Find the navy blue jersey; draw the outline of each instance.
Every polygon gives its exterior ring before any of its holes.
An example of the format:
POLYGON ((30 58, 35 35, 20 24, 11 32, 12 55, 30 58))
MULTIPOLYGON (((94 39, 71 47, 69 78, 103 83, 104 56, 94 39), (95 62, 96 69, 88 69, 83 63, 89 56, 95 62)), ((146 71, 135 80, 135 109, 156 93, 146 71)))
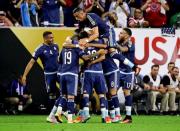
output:
POLYGON ((107 73, 113 72, 114 71, 118 69, 118 68, 112 57, 111 58, 110 54, 106 54, 106 57, 104 61, 102 61, 103 72, 106 74, 107 73))
POLYGON ((40 45, 38 48, 37 48, 33 54, 33 59, 36 60, 37 60, 39 57, 43 65, 45 73, 52 72, 54 72, 58 70, 58 61, 59 49, 57 45, 58 44, 53 44, 49 45, 45 44, 40 45))
MULTIPOLYGON (((134 63, 135 55, 135 45, 131 43, 133 42, 129 41, 125 43, 121 43, 119 42, 117 43, 123 47, 127 47, 128 49, 128 51, 126 52, 119 52, 122 53, 122 55, 128 59, 133 63, 134 63)), ((132 70, 132 68, 124 64, 125 63, 120 62, 119 67, 120 71, 127 72, 131 72, 132 70)))
POLYGON ((86 28, 84 27, 92 28, 98 26, 99 32, 100 39, 101 38, 109 38, 109 34, 110 36, 109 31, 110 27, 105 23, 107 22, 105 22, 97 15, 93 13, 87 13, 87 19, 85 21, 79 22, 79 28, 86 28))
MULTIPOLYGON (((102 72, 102 66, 101 62, 97 62, 99 63, 96 63, 90 66, 85 69, 87 73, 87 71, 93 72, 97 72, 98 74, 99 71, 102 72)), ((82 51, 80 55, 82 56, 85 55, 90 55, 95 53, 99 50, 97 48, 93 47, 89 47, 87 48, 83 51, 82 51)), ((98 58, 98 56, 92 59, 93 60, 94 60, 98 58)), ((89 61, 85 61, 85 65, 86 63, 87 62, 89 61)))
POLYGON ((58 69, 60 73, 65 73, 69 72, 74 74, 78 74, 79 72, 79 57, 80 49, 78 48, 63 48, 60 55, 59 60, 60 64, 60 68, 58 69))

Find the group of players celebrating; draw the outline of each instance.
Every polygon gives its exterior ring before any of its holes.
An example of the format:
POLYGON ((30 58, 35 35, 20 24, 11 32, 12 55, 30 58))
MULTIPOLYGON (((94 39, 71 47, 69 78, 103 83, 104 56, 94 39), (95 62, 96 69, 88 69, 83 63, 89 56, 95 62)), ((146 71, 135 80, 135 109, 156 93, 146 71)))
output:
MULTIPOLYGON (((132 34, 131 30, 127 28, 123 28, 119 35, 119 39, 117 42, 115 36, 115 32, 113 28, 113 19, 108 19, 104 21, 97 15, 93 13, 88 13, 84 12, 82 8, 76 8, 73 12, 74 17, 79 21, 79 28, 75 30, 75 34, 71 37, 67 37, 59 56, 58 67, 58 77, 60 84, 60 96, 56 101, 52 109, 50 114, 47 118, 47 121, 52 122, 58 122, 62 123, 62 115, 64 111, 67 111, 67 123, 84 123, 90 119, 89 108, 89 98, 93 91, 93 87, 96 92, 100 101, 100 106, 102 121, 104 123, 118 122, 125 123, 132 123, 131 113, 132 97, 130 93, 133 85, 134 80, 134 73, 137 73, 139 68, 134 65, 135 45, 129 40, 132 34), (78 80, 79 76, 83 77, 81 79, 82 93, 81 91, 82 98, 81 102, 82 106, 80 115, 73 119, 73 115, 75 112, 75 97, 77 96, 78 80), (120 112, 120 108, 119 101, 117 95, 117 91, 121 86, 124 92, 125 98, 125 103, 126 115, 123 121, 120 112), (84 64, 81 69, 81 73, 82 75, 79 75, 79 59, 82 59, 84 64), (114 61, 115 59, 119 60, 119 68, 114 61), (91 30, 85 31, 86 28, 90 28, 91 30)), ((47 81, 52 78, 53 72, 56 73, 55 70, 49 70, 48 66, 52 66, 56 65, 51 60, 46 63, 46 59, 50 59, 55 58, 56 54, 58 57, 58 48, 53 42, 53 36, 51 32, 46 32, 42 35, 45 39, 48 46, 44 44, 36 50, 31 61, 27 67, 23 76, 24 85, 25 83, 27 74, 32 66, 31 64, 40 57, 44 67, 47 85, 52 85, 47 81), (47 58, 40 54, 44 54, 49 51, 49 54, 47 58), (46 64, 50 62, 50 65, 46 64), (51 57, 49 56, 54 55, 51 57)))

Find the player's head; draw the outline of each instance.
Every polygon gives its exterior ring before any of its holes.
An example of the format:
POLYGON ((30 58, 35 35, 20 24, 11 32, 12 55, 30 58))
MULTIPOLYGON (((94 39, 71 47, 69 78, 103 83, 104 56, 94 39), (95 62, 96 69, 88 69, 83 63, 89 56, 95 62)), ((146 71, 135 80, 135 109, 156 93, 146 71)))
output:
POLYGON ((86 18, 86 12, 81 8, 78 7, 74 9, 73 12, 73 16, 74 16, 76 20, 80 21, 84 21, 86 18))
POLYGON ((119 35, 119 40, 123 42, 124 41, 130 38, 132 34, 132 31, 128 28, 123 28, 119 35))
POLYGON ((152 65, 151 68, 151 75, 153 76, 157 76, 159 72, 159 65, 155 64, 156 65, 152 65))
POLYGON ((175 63, 173 62, 169 62, 168 65, 168 72, 170 72, 171 71, 174 66, 175 68, 175 63))
POLYGON ((179 68, 175 66, 174 66, 171 71, 172 72, 170 72, 173 79, 178 79, 179 75, 179 68))
POLYGON ((45 31, 43 34, 44 42, 47 44, 52 44, 54 42, 54 38, 52 32, 48 31, 45 31))
POLYGON ((108 16, 109 21, 114 25, 116 25, 116 22, 118 19, 116 12, 112 11, 114 12, 110 12, 108 16))

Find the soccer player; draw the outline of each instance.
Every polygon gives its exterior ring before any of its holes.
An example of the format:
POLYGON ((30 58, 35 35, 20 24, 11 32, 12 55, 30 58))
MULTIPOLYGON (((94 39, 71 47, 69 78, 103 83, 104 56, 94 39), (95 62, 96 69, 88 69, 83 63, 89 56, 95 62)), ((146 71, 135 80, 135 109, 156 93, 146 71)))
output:
MULTIPOLYGON (((126 116, 122 122, 120 123, 130 123, 132 122, 131 113, 132 103, 131 88, 133 87, 134 77, 134 73, 131 68, 127 66, 123 63, 120 63, 119 65, 120 75, 120 84, 123 89, 125 97, 125 104, 126 112, 126 116)), ((132 62, 134 63, 135 51, 135 47, 130 40, 130 38, 132 34, 131 30, 128 28, 123 28, 119 35, 118 46, 117 46, 119 51, 127 58, 132 62)))
POLYGON ((56 89, 57 89, 56 85, 57 79, 58 61, 59 50, 58 45, 54 43, 54 37, 52 33, 53 32, 47 31, 46 30, 43 34, 43 38, 44 40, 43 44, 42 44, 38 47, 37 48, 33 54, 31 59, 27 65, 25 69, 24 73, 22 77, 22 81, 23 85, 26 85, 26 78, 29 72, 39 57, 42 63, 44 68, 44 72, 45 78, 46 88, 49 98, 49 104, 54 104, 54 102, 56 98, 56 89))
MULTIPOLYGON (((64 43, 63 48, 60 55, 59 59, 60 65, 58 73, 60 76, 60 82, 62 93, 62 95, 67 97, 67 101, 68 119, 68 123, 73 123, 72 116, 74 113, 74 106, 75 108, 74 101, 75 97, 77 94, 78 79, 79 67, 79 59, 81 55, 82 51, 78 48, 80 46, 75 42, 77 41, 73 40, 66 43, 64 43)), ((61 117, 62 110, 62 106, 60 103, 59 105, 55 116, 59 122, 62 122, 61 117)), ((86 55, 82 56, 83 59, 88 60, 94 57, 96 57, 96 55, 94 55, 88 54, 90 55, 86 55)))
POLYGON ((113 57, 111 58, 118 59, 120 61, 122 61, 127 65, 129 66, 138 73, 139 72, 139 68, 138 68, 132 63, 130 61, 120 54, 116 53, 115 49, 112 47, 116 47, 115 37, 111 36, 115 33, 111 27, 105 22, 97 15, 93 13, 86 13, 83 9, 79 8, 75 8, 73 11, 73 14, 77 21, 78 19, 79 23, 79 29, 82 30, 87 27, 87 28, 91 28, 91 36, 90 34, 87 38, 83 38, 79 40, 79 44, 82 46, 85 46, 87 43, 92 41, 98 38, 99 40, 100 38, 103 42, 103 43, 107 44, 109 52, 112 53, 114 54, 110 56, 113 57))

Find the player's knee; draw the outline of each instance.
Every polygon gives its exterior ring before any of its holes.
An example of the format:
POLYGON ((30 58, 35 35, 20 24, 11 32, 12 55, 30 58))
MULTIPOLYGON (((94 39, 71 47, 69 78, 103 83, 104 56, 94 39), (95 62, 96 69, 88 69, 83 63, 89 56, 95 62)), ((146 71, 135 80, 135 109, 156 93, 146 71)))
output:
POLYGON ((68 99, 73 99, 76 98, 72 95, 68 95, 68 99))
POLYGON ((32 98, 29 98, 26 103, 27 105, 28 103, 28 105, 32 103, 32 98))
POLYGON ((117 89, 114 88, 110 90, 111 97, 112 96, 117 94, 117 89))
POLYGON ((97 95, 100 97, 98 98, 106 97, 104 96, 106 95, 102 94, 97 95))
POLYGON ((83 94, 83 97, 89 97, 89 94, 83 94))

